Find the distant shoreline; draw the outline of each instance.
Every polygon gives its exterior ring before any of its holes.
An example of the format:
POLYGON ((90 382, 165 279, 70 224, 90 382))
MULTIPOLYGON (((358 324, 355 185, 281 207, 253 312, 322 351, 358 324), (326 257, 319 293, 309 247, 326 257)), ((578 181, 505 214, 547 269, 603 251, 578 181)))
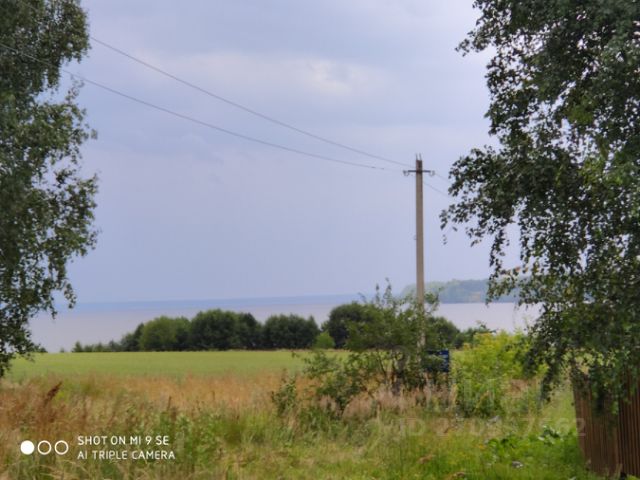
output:
MULTIPOLYGON (((322 305, 360 302, 363 298, 368 299, 373 297, 374 293, 355 293, 353 294, 331 294, 287 296, 234 298, 220 299, 162 300, 138 300, 120 301, 78 302, 72 311, 79 312, 97 312, 120 311, 124 310, 133 311, 168 309, 190 309, 229 308, 288 305, 306 305, 311 304, 322 305)), ((438 293, 440 304, 462 304, 485 303, 488 284, 487 278, 477 280, 452 280, 445 282, 429 282, 425 285, 427 292, 438 293)), ((502 296, 490 303, 513 303, 517 301, 516 295, 502 296)), ((415 292, 415 285, 408 285, 398 295, 404 296, 415 292)), ((62 303, 57 306, 60 312, 71 311, 62 303)))
POLYGON ((316 304, 321 305, 339 303, 348 303, 361 300, 363 295, 367 298, 372 298, 371 294, 341 294, 337 295, 312 295, 294 296, 234 298, 228 299, 164 300, 93 302, 78 302, 75 307, 71 310, 62 305, 58 305, 59 311, 92 312, 101 311, 99 312, 130 310, 128 311, 168 309, 188 309, 231 308, 259 306, 298 305, 316 304))

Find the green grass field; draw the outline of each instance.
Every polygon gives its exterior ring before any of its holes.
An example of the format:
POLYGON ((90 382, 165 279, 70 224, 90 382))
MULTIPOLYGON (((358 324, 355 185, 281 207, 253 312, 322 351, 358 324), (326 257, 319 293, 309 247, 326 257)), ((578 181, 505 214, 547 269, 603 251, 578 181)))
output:
POLYGON ((283 370, 297 370, 303 365, 300 356, 306 354, 302 352, 294 356, 291 351, 212 351, 210 352, 128 352, 106 353, 72 353, 36 354, 31 361, 21 358, 15 361, 9 374, 11 380, 20 380, 45 375, 54 375, 63 377, 90 374, 161 376, 178 377, 188 375, 223 375, 231 374, 250 375, 265 372, 279 372, 283 370))
POLYGON ((286 351, 264 352, 196 352, 39 354, 32 361, 17 360, 7 378, 0 381, 0 480, 145 479, 209 480, 214 479, 349 479, 600 480, 586 470, 579 451, 570 391, 561 389, 552 402, 535 411, 509 410, 493 418, 463 418, 449 405, 423 403, 412 397, 357 400, 348 415, 338 419, 319 410, 302 407, 278 417, 270 395, 280 384, 282 370, 299 371, 303 361, 286 351), (84 448, 72 442, 79 435, 168 435, 175 460, 134 461, 78 460, 77 455, 84 448), (71 446, 68 457, 21 455, 18 447, 23 439, 67 439, 71 446))

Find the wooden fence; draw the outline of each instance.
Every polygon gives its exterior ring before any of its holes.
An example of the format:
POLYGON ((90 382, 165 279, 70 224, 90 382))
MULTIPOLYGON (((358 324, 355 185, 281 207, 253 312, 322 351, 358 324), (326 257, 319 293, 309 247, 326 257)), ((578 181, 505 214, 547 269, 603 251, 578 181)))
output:
POLYGON ((613 415, 609 404, 604 407, 602 412, 597 412, 594 407, 593 399, 589 389, 580 389, 574 386, 574 394, 579 444, 590 469, 603 476, 618 478, 623 474, 640 476, 640 388, 635 392, 628 401, 619 401, 619 415, 613 415))

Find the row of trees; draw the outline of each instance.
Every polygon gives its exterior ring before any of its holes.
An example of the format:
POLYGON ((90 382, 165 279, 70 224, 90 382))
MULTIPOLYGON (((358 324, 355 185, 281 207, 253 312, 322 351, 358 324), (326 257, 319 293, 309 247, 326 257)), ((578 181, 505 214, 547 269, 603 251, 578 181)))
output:
POLYGON ((140 325, 132 332, 125 334, 119 342, 114 341, 104 344, 83 345, 76 341, 73 352, 126 351, 175 351, 198 350, 261 349, 303 349, 311 347, 320 333, 319 329, 313 317, 305 318, 295 315, 275 315, 268 318, 264 324, 259 323, 250 313, 239 313, 217 309, 200 312, 191 320, 184 317, 172 317, 162 316, 140 325))
MULTIPOLYGON (((350 331, 375 323, 379 308, 372 304, 354 303, 337 306, 331 311, 328 320, 319 329, 313 317, 305 318, 295 315, 276 315, 269 317, 263 325, 250 314, 219 310, 210 310, 198 313, 193 319, 162 316, 140 325, 132 332, 125 334, 120 341, 87 345, 76 342, 73 352, 130 351, 179 351, 244 349, 248 350, 265 349, 305 349, 314 346, 325 348, 346 348, 349 340, 350 331)), ((429 317, 433 331, 443 346, 457 348, 470 341, 475 333, 487 330, 483 327, 461 331, 443 317, 429 317)))

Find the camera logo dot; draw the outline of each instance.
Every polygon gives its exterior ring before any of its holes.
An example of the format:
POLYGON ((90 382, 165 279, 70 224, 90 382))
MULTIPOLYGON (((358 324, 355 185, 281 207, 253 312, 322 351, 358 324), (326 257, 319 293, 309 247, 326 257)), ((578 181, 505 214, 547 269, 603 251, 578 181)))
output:
POLYGON ((26 455, 30 455, 34 452, 35 448, 35 446, 32 441, 26 440, 20 444, 20 449, 22 453, 26 455))
POLYGON ((39 441, 37 445, 37 452, 42 455, 47 455, 51 453, 53 447, 52 446, 50 442, 46 441, 39 441))
POLYGON ((57 455, 65 455, 69 450, 69 446, 67 442, 62 440, 55 442, 54 449, 57 455))
POLYGON ((53 452, 58 455, 65 455, 69 450, 69 445, 65 440, 60 440, 52 444, 51 442, 44 440, 38 442, 36 447, 32 441, 26 440, 21 442, 20 447, 21 452, 26 455, 32 455, 36 450, 38 454, 45 456, 50 454, 53 452))

